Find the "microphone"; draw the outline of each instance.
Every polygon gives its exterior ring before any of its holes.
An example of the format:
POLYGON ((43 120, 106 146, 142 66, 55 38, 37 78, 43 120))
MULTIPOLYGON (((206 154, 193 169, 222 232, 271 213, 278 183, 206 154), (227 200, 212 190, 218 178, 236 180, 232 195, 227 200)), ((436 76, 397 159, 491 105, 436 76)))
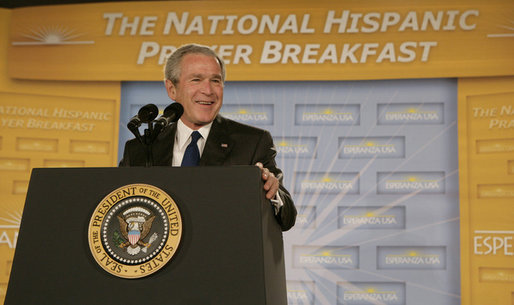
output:
POLYGON ((164 128, 170 124, 170 123, 178 121, 178 120, 181 116, 183 114, 184 110, 183 106, 179 103, 173 103, 165 108, 161 117, 155 121, 156 127, 160 125, 164 128))
POLYGON ((138 129, 142 123, 148 123, 152 121, 157 117, 158 113, 158 107, 153 104, 147 104, 138 110, 138 114, 132 117, 127 125, 127 127, 142 144, 143 141, 138 129))
POLYGON ((138 116, 140 120, 144 123, 148 123, 154 120, 157 116, 159 111, 157 106, 153 104, 148 104, 144 106, 138 111, 138 116))
POLYGON ((130 119, 130 120, 127 125, 127 128, 132 131, 134 129, 136 129, 140 127, 142 123, 137 114, 130 119))
POLYGON ((155 139, 160 132, 170 124, 176 122, 180 118, 184 111, 183 106, 179 103, 173 103, 166 107, 163 112, 163 115, 157 119, 154 123, 155 123, 154 128, 152 139, 155 139))

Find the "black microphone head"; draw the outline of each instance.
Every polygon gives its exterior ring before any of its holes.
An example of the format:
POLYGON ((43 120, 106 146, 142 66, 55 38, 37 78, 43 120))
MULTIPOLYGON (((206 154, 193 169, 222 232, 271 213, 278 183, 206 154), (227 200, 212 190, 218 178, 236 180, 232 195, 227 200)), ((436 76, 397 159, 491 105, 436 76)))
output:
POLYGON ((140 127, 142 123, 137 114, 130 119, 130 120, 127 125, 128 129, 132 130, 140 127))
POLYGON ((139 110, 138 115, 139 119, 144 123, 148 123, 154 120, 157 116, 159 111, 157 106, 153 104, 148 104, 144 106, 139 110))
POLYGON ((172 121, 174 122, 178 120, 181 116, 183 114, 184 110, 183 106, 179 103, 175 102, 166 107, 163 112, 163 116, 168 117, 172 116, 173 115, 175 116, 172 121))
POLYGON ((155 121, 154 129, 152 139, 152 141, 156 139, 159 133, 170 124, 177 121, 183 113, 184 109, 182 105, 178 103, 173 103, 165 108, 161 117, 155 121))

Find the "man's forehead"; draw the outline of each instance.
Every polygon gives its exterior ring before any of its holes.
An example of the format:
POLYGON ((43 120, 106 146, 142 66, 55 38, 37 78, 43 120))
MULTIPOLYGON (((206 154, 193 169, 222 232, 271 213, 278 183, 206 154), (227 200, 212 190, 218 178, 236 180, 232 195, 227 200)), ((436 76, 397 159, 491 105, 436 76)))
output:
POLYGON ((184 62, 191 61, 189 62, 207 61, 211 61, 215 63, 219 67, 221 67, 216 57, 201 53, 191 53, 184 55, 184 56, 181 61, 182 65, 184 62))
POLYGON ((221 78, 221 67, 217 59, 217 58, 208 55, 193 53, 185 55, 181 62, 181 70, 183 75, 194 76, 202 76, 217 77, 221 78))

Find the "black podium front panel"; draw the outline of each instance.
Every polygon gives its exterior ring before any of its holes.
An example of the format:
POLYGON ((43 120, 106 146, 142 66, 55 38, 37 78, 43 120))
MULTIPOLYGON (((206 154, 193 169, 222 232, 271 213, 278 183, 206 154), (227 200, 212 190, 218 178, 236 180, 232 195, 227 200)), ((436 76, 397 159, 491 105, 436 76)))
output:
POLYGON ((249 166, 236 167, 210 167, 178 168, 164 167, 140 168, 34 169, 31 178, 5 304, 175 304, 179 305, 212 304, 278 305, 287 304, 286 295, 282 235, 269 202, 265 199, 258 168, 249 166), (183 235, 178 249, 171 261, 162 269, 147 277, 136 279, 123 279, 107 273, 94 260, 88 245, 88 227, 91 215, 103 197, 119 187, 135 183, 149 184, 161 189, 172 197, 179 207, 183 223, 183 235))

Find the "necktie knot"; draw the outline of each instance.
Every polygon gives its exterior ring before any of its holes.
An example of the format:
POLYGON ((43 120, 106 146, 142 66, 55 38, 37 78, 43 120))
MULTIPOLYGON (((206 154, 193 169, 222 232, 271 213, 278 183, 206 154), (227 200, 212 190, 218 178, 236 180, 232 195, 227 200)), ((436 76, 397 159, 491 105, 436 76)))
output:
POLYGON ((191 140, 192 138, 191 143, 192 143, 196 144, 197 142, 202 136, 198 131, 193 131, 191 134, 191 140))
POLYGON ((201 135, 198 131, 194 131, 191 135, 191 141, 187 147, 182 161, 181 166, 197 166, 199 162, 200 158, 200 155, 198 147, 197 142, 202 136, 201 135))

